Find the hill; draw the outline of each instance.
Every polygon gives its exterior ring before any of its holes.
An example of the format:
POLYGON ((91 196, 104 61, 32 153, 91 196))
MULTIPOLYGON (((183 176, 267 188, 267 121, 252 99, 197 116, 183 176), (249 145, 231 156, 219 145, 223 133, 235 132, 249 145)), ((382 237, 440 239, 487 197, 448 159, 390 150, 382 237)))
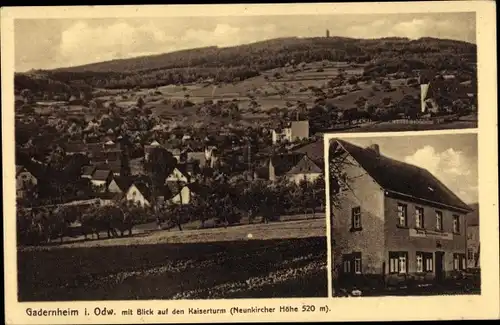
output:
POLYGON ((230 47, 208 47, 185 50, 163 54, 95 63, 81 66, 15 74, 15 88, 17 92, 27 88, 34 92, 55 91, 73 91, 82 85, 94 88, 152 88, 172 84, 182 84, 206 81, 212 83, 233 83, 260 75, 262 71, 288 66, 296 66, 303 62, 307 63, 327 60, 333 62, 348 62, 366 65, 364 73, 368 76, 374 77, 396 72, 410 72, 416 69, 459 70, 468 75, 475 75, 476 45, 459 41, 430 38, 423 38, 415 40, 404 38, 361 39, 337 37, 299 38, 294 37, 276 39, 230 47))
POLYGON ((469 204, 469 206, 474 210, 469 214, 467 216, 467 224, 471 226, 475 225, 479 225, 479 204, 477 203, 473 203, 475 204, 469 204))

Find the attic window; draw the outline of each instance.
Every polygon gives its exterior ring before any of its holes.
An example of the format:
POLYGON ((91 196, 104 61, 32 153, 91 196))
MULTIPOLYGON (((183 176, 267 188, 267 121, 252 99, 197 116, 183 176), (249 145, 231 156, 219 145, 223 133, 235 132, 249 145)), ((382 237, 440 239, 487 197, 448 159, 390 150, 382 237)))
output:
POLYGON ((430 187, 428 187, 429 190, 433 192, 434 192, 434 188, 430 187))

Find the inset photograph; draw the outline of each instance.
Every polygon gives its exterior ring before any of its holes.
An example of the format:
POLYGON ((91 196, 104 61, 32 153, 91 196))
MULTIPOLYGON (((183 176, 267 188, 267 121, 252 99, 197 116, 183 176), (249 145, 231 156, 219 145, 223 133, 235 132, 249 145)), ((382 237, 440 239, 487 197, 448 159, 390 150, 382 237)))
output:
POLYGON ((341 137, 337 135, 325 135, 328 147, 328 168, 327 172, 330 214, 332 266, 331 265, 333 293, 335 297, 349 296, 430 295, 480 294, 480 255, 478 200, 478 168, 477 133, 440 134, 382 135, 341 137))

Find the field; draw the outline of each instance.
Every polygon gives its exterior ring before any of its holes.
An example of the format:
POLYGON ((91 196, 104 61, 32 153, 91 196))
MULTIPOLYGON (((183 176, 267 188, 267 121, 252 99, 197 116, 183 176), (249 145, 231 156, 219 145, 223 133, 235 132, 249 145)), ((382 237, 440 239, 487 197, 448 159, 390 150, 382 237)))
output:
POLYGON ((220 229, 177 231, 158 231, 127 238, 85 242, 49 247, 42 247, 18 250, 18 293, 20 301, 114 300, 145 299, 199 299, 289 297, 326 297, 327 290, 325 219, 315 219, 304 221, 280 222, 264 225, 249 225, 220 229))
MULTIPOLYGON (((358 81, 357 90, 344 85, 332 88, 327 87, 328 81, 342 73, 346 79, 353 77, 360 77, 363 73, 363 65, 352 65, 341 62, 330 62, 326 61, 309 63, 300 68, 292 69, 291 67, 279 68, 263 71, 261 75, 244 80, 231 83, 212 84, 208 83, 197 83, 181 85, 170 85, 157 88, 158 93, 147 89, 129 91, 122 89, 123 95, 113 96, 116 103, 125 107, 131 107, 141 95, 144 99, 147 107, 151 108, 154 114, 173 119, 178 126, 187 125, 211 125, 214 129, 234 122, 244 127, 250 127, 270 121, 268 111, 278 108, 293 107, 299 102, 305 103, 309 108, 313 107, 318 96, 312 88, 321 89, 325 94, 329 93, 326 102, 340 110, 350 109, 358 106, 358 99, 365 98, 368 104, 377 107, 386 107, 388 98, 391 104, 398 104, 406 95, 415 98, 420 98, 420 88, 407 85, 408 79, 399 79, 392 77, 384 78, 391 86, 392 90, 384 91, 379 81, 358 81), (237 100, 241 115, 241 119, 236 122, 228 118, 217 116, 207 116, 199 113, 196 107, 175 108, 168 100, 187 100, 198 105, 208 100, 223 100, 228 101, 237 100)), ((464 128, 472 128, 477 127, 477 120, 465 122, 449 122, 432 125, 406 125, 387 123, 379 123, 367 128, 356 128, 352 131, 401 131, 464 128)), ((110 96, 104 96, 100 99, 110 99, 110 96)))

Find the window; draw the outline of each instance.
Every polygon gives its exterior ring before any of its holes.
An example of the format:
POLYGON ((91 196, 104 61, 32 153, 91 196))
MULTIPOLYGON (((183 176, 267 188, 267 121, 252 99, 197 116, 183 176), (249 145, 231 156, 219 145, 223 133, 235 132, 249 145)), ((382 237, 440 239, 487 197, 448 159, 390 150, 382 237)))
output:
POLYGON ((455 253, 453 255, 453 268, 455 271, 464 270, 467 268, 466 263, 466 258, 465 254, 455 253))
POLYGON ((356 208, 352 208, 351 221, 351 230, 361 230, 361 211, 360 207, 354 207, 356 208))
POLYGON ((436 211, 436 230, 441 231, 443 231, 443 216, 441 211, 436 211))
POLYGON ((419 273, 423 272, 423 253, 419 252, 417 252, 416 257, 416 272, 420 272, 419 273))
POLYGON ((467 258, 469 261, 473 261, 474 259, 474 252, 472 248, 468 248, 467 253, 467 258))
POLYGON ((415 214, 415 227, 420 229, 424 228, 424 209, 420 207, 416 207, 415 214))
POLYGON ((416 272, 420 273, 427 272, 433 272, 433 254, 431 253, 421 252, 417 252, 416 255, 416 272))
POLYGON ((407 225, 407 205, 403 204, 398 204, 398 226, 402 227, 406 227, 407 225))
POLYGON ((354 261, 354 273, 359 274, 361 274, 362 267, 361 266, 361 253, 353 253, 354 261))
POLYGON ((343 272, 346 273, 350 273, 351 271, 351 262, 349 258, 348 259, 348 255, 344 255, 343 258, 343 272))
POLYGON ((406 274, 407 272, 408 261, 407 260, 408 253, 406 252, 389 252, 389 273, 395 274, 397 273, 402 274, 406 274))
POLYGON ((355 252, 351 254, 344 254, 343 257, 343 272, 349 274, 361 274, 362 272, 362 266, 361 253, 359 252, 355 252))
POLYGON ((460 216, 458 215, 453 215, 453 232, 457 234, 461 233, 460 232, 460 216))
POLYGON ((399 273, 406 273, 407 269, 407 260, 406 255, 402 254, 399 257, 399 273))
POLYGON ((433 254, 431 253, 424 253, 425 266, 424 270, 426 271, 424 272, 433 272, 433 254))

